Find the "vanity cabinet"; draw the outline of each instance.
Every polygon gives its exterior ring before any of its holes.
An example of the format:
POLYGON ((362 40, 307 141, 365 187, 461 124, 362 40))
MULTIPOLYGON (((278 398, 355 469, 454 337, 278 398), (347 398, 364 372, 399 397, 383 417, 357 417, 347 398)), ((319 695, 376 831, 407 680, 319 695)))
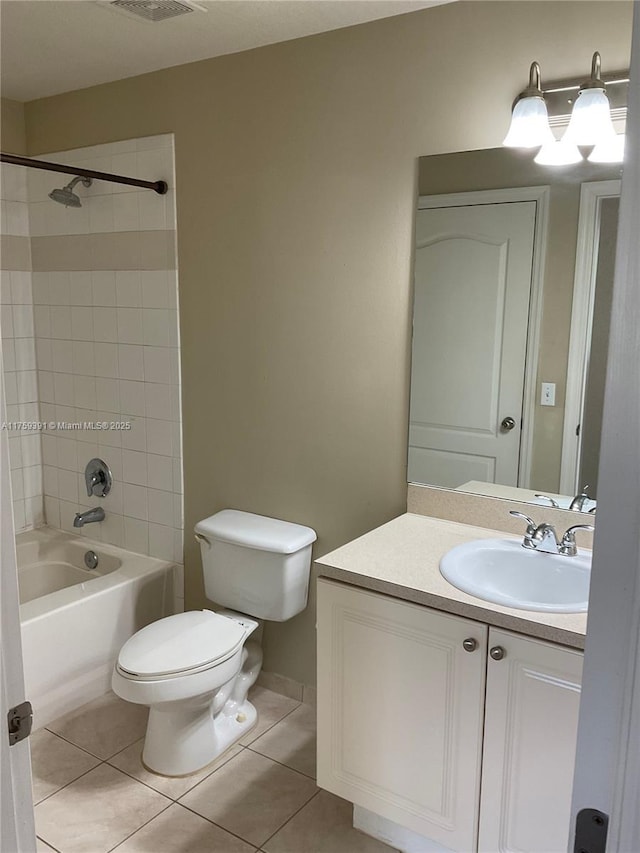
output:
POLYGON ((451 851, 558 853, 567 849, 582 653, 492 628, 484 624, 320 577, 318 584, 318 785, 451 851))

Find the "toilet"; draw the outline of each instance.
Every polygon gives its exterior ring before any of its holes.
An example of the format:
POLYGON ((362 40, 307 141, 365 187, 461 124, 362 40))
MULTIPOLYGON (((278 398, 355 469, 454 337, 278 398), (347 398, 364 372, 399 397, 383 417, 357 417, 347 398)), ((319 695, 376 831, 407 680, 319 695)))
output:
POLYGON ((142 628, 125 643, 119 653, 112 677, 112 689, 121 699, 150 707, 142 760, 148 770, 166 776, 185 776, 204 768, 256 724, 257 711, 247 698, 248 689, 256 682, 262 663, 262 650, 258 642, 249 640, 263 620, 286 621, 305 609, 307 603, 312 545, 317 535, 311 528, 250 513, 226 509, 195 524, 195 538, 200 543, 205 595, 225 609, 184 612, 167 617, 142 628))

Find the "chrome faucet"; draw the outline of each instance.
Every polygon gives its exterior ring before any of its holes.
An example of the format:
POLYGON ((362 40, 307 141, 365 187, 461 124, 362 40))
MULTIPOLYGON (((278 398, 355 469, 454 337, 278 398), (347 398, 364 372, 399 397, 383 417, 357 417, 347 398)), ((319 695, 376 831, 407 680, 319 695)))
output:
POLYGON ((585 504, 591 500, 587 493, 589 486, 588 484, 583 486, 582 492, 575 496, 570 504, 569 509, 582 512, 584 511, 585 504))
POLYGON ((96 507, 83 512, 76 513, 73 523, 74 528, 80 528, 89 523, 100 522, 105 519, 105 510, 101 507, 96 507))
POLYGON ((552 525, 544 522, 538 525, 528 516, 513 509, 509 514, 527 521, 527 526, 522 544, 525 548, 546 553, 559 554, 565 556, 574 556, 578 553, 575 538, 575 531, 580 530, 594 531, 593 525, 585 524, 574 525, 568 528, 563 535, 561 540, 558 539, 555 529, 552 525))
POLYGON ((547 553, 560 553, 559 548, 560 544, 554 527, 547 523, 542 523, 538 525, 528 516, 513 509, 509 514, 515 517, 521 518, 527 522, 527 526, 522 544, 525 548, 547 553))

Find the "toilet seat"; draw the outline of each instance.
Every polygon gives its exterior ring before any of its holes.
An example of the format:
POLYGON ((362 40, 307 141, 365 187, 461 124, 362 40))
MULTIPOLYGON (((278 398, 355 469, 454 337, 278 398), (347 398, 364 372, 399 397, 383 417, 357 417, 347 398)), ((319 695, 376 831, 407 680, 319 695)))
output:
POLYGON ((143 628, 127 641, 121 649, 117 662, 117 669, 123 677, 138 681, 155 681, 200 672, 222 664, 234 655, 243 644, 247 631, 239 622, 207 610, 176 614, 157 621, 143 628))

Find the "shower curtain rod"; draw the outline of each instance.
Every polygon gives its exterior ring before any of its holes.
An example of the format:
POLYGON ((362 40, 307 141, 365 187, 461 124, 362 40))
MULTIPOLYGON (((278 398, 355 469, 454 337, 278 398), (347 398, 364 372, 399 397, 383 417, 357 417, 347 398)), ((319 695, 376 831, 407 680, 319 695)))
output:
POLYGON ((0 153, 0 162, 73 175, 152 189, 159 194, 166 194, 168 189, 167 183, 161 180, 153 182, 94 170, 74 167, 6 153, 0 153))

